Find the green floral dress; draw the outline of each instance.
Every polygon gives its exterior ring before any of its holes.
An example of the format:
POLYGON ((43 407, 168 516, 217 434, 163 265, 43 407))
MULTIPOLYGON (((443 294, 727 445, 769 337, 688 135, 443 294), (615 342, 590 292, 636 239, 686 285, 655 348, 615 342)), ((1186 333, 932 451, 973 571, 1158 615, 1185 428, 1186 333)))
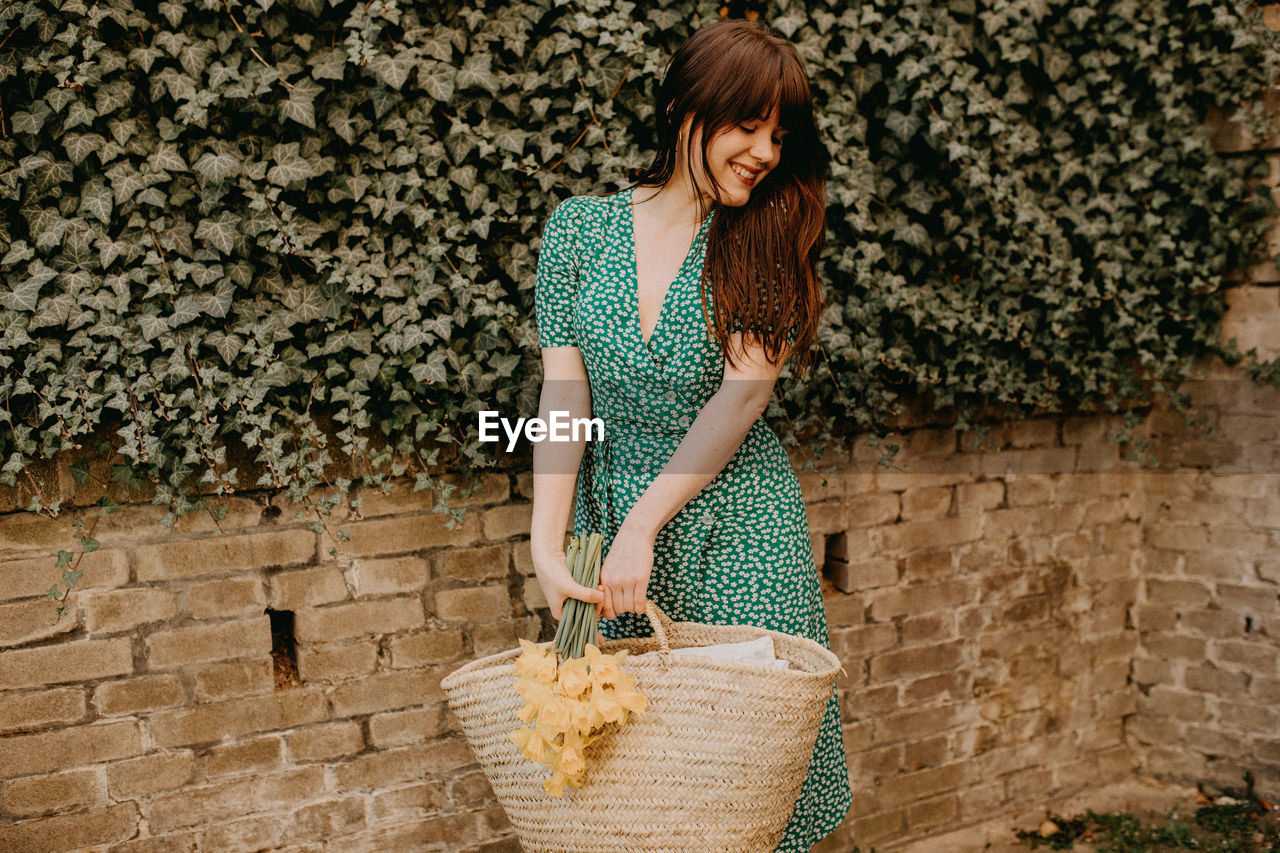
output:
MULTIPOLYGON (((603 532, 606 550, 630 508, 660 472, 703 405, 720 388, 725 355, 707 329, 702 313, 700 289, 708 216, 669 289, 650 340, 645 343, 639 325, 631 189, 609 196, 575 196, 559 204, 543 231, 537 271, 536 314, 540 347, 578 346, 590 380, 593 415, 605 420, 604 440, 588 443, 576 489, 575 528, 603 532)), ((757 419, 725 468, 666 524, 657 537, 648 594, 673 620, 757 626, 807 637, 829 648, 829 636, 802 495, 789 459, 764 419, 757 419)), ((841 822, 852 800, 837 695, 833 689, 801 795, 777 852, 807 851, 841 822)), ((628 612, 599 623, 605 639, 652 635, 644 615, 628 612)))

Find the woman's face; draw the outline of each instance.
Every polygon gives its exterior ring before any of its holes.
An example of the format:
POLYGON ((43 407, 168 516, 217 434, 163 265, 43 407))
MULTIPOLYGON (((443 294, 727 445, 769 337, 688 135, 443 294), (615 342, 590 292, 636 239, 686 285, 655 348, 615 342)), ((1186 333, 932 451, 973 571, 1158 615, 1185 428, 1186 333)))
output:
MULTIPOLYGON (((722 203, 728 206, 742 206, 749 200, 751 192, 779 162, 785 131, 778 126, 778 111, 776 105, 767 116, 732 126, 716 135, 708 145, 706 169, 697 176, 696 185, 706 198, 714 199, 714 192, 707 175, 712 176, 721 188, 722 203)), ((691 139, 695 164, 701 141, 701 128, 691 139)))

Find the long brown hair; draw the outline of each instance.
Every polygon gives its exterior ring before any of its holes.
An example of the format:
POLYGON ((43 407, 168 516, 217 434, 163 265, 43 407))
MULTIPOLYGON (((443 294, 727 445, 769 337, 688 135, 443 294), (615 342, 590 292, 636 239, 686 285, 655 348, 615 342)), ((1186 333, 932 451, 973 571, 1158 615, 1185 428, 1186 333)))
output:
MULTIPOLYGON (((779 126, 787 131, 778 164, 753 189, 748 202, 740 207, 721 204, 721 187, 709 170, 702 172, 711 180, 715 217, 708 231, 702 293, 704 319, 731 364, 735 364, 728 340, 735 329, 762 345, 772 363, 795 353, 800 374, 807 370, 824 299, 815 266, 825 237, 825 175, 828 155, 816 131, 811 90, 796 48, 762 23, 727 19, 699 30, 676 51, 659 86, 655 107, 658 150, 654 160, 632 186, 664 185, 675 173, 679 128, 690 118, 690 139, 701 129, 701 166, 705 171, 709 142, 720 132, 737 124, 759 120, 777 106, 779 126)), ((695 174, 691 144, 686 149, 686 166, 691 176, 695 174)))

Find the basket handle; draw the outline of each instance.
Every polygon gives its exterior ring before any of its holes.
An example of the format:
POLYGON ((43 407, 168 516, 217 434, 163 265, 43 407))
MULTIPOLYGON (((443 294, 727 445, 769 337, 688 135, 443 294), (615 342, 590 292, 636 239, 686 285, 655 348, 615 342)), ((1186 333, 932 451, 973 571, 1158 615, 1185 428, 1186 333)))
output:
POLYGON ((670 652, 670 643, 668 633, 674 629, 673 621, 650 599, 646 599, 645 613, 653 627, 654 633, 660 644, 660 649, 664 656, 670 652))

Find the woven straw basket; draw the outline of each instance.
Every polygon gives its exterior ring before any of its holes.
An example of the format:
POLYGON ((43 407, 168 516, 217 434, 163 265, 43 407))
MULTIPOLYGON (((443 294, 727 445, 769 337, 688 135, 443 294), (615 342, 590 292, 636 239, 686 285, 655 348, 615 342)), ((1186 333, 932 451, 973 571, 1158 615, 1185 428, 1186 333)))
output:
POLYGON ((833 652, 808 639, 762 628, 673 622, 650 601, 645 609, 656 636, 607 641, 602 651, 630 650, 622 668, 635 674, 635 689, 647 695, 647 710, 588 745, 584 756, 587 767, 581 789, 566 787, 562 799, 547 794, 541 784, 551 771, 524 757, 508 735, 523 724, 516 715, 525 702, 517 693, 514 663, 520 648, 476 660, 447 675, 441 685, 480 763, 527 853, 701 853, 771 853, 779 843, 805 779, 820 726, 840 665, 833 652), (680 648, 750 640, 766 634, 773 637, 777 656, 788 660, 792 669, 672 653, 680 648), (661 653, 641 660, 636 656, 656 649, 661 653))

